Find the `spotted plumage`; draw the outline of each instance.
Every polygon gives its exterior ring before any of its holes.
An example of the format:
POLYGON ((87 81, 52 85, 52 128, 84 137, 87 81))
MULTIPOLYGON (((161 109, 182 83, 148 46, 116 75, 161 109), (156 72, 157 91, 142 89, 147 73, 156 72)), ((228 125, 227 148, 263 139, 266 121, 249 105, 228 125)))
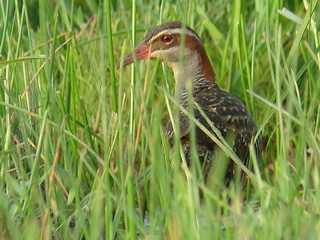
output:
MULTIPOLYGON (((150 30, 144 39, 135 49, 136 60, 151 59, 160 59, 173 69, 176 82, 176 94, 179 94, 180 104, 187 110, 190 105, 188 102, 189 97, 186 85, 189 81, 192 85, 192 99, 195 103, 193 109, 194 117, 205 127, 215 135, 209 123, 198 108, 200 107, 212 124, 220 131, 221 135, 225 138, 232 136, 233 150, 246 166, 248 165, 249 153, 249 147, 257 133, 258 129, 252 116, 242 102, 232 95, 218 87, 215 81, 215 75, 200 38, 191 28, 184 26, 179 22, 168 22, 150 30), (182 58, 183 64, 179 64, 181 51, 180 50, 181 42, 183 31, 185 35, 184 49, 182 58)), ((217 150, 217 146, 213 140, 198 127, 196 127, 196 141, 199 158, 203 167, 203 174, 206 180, 209 173, 213 161, 219 161, 215 155, 217 150)), ((188 165, 192 162, 191 151, 189 118, 181 111, 179 115, 180 135, 181 142, 188 165)), ((225 181, 227 185, 234 174, 234 162, 230 161, 225 174, 225 181)), ((259 136, 254 143, 254 148, 258 159, 261 154, 261 137, 259 136)), ((172 142, 174 133, 171 121, 166 126, 166 133, 169 141, 172 142)), ((125 56, 123 63, 124 66, 132 63, 134 58, 131 52, 125 56)))

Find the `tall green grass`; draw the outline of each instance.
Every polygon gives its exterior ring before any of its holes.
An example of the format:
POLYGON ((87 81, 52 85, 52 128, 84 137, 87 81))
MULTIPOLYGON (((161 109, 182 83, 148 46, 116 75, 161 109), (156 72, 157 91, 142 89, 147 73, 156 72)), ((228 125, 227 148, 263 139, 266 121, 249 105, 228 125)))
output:
POLYGON ((209 1, 99 1, 71 0, 67 1, 5 0, 0 2, 0 151, 0 239, 11 239, 169 239, 317 239, 320 234, 320 182, 319 177, 320 145, 320 87, 319 80, 320 58, 319 35, 319 4, 317 0, 291 1, 209 1), (172 150, 165 137, 164 126, 174 111, 174 79, 170 69, 156 61, 137 62, 125 69, 114 70, 115 63, 141 41, 148 29, 168 20, 181 20, 196 30, 201 37, 216 73, 218 85, 244 101, 256 120, 264 140, 263 158, 259 161, 252 157, 253 174, 249 172, 252 180, 245 191, 240 191, 236 181, 227 189, 205 184, 196 177, 196 170, 186 168, 178 143, 172 150), (203 193, 203 201, 198 200, 199 187, 203 193))

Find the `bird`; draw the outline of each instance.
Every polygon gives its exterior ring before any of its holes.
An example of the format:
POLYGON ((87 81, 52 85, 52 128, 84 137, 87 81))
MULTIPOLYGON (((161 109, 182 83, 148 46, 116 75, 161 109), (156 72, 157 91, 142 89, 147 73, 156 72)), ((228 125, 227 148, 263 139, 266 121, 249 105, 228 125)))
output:
MULTIPOLYGON (((250 157, 250 144, 253 144, 255 152, 256 158, 259 159, 262 153, 262 144, 261 135, 258 131, 258 127, 245 105, 236 97, 220 88, 216 82, 216 76, 204 47, 202 40, 195 31, 188 26, 179 21, 170 21, 151 29, 146 35, 140 44, 138 44, 134 50, 134 54, 130 52, 124 56, 123 61, 119 61, 115 68, 132 64, 135 60, 158 59, 168 65, 173 71, 176 86, 175 91, 178 96, 182 108, 188 110, 190 105, 189 96, 190 91, 187 84, 191 84, 192 100, 195 103, 191 105, 194 118, 198 121, 215 136, 217 135, 210 126, 213 125, 220 133, 223 138, 227 138, 229 135, 233 136, 233 151, 243 163, 246 166, 248 166, 250 157), (183 45, 183 51, 181 51, 181 45, 183 45)), ((219 161, 220 157, 216 157, 219 146, 198 125, 195 128, 196 147, 202 168, 202 173, 205 180, 207 179, 211 171, 212 162, 219 161)), ((189 166, 193 160, 191 150, 190 117, 184 112, 179 110, 178 122, 180 127, 179 136, 186 161, 189 166)), ((236 165, 231 159, 227 164, 223 178, 223 182, 228 185, 235 175, 236 165)), ((175 134, 172 121, 168 121, 165 131, 169 141, 172 145, 175 134)))

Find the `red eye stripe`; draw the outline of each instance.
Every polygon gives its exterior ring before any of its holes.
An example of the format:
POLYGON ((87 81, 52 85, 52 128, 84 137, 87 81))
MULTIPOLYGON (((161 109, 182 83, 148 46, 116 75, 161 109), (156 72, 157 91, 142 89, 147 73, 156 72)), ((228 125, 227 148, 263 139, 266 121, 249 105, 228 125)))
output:
POLYGON ((169 34, 164 35, 161 39, 161 41, 165 43, 169 43, 173 40, 173 36, 169 34))

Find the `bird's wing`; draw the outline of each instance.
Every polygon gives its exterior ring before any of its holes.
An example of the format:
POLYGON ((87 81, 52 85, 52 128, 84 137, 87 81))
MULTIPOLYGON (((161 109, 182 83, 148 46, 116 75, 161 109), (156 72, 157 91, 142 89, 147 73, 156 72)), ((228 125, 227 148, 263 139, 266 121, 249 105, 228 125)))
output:
POLYGON ((213 91, 202 91, 198 93, 194 100, 198 105, 205 113, 208 117, 220 131, 225 129, 224 133, 225 132, 233 131, 239 134, 241 134, 245 132, 255 134, 257 131, 257 127, 255 123, 253 118, 243 103, 238 99, 232 95, 218 88, 213 91))
MULTIPOLYGON (((215 89, 215 91, 200 91, 195 99, 198 105, 207 116, 207 117, 221 133, 223 137, 225 137, 232 132, 236 134, 234 142, 234 150, 241 160, 247 158, 249 151, 248 145, 256 134, 258 130, 253 118, 243 103, 238 99, 232 95, 220 89, 215 89)), ((255 150, 258 157, 261 155, 261 136, 259 136, 255 143, 255 150)), ((199 111, 195 111, 196 117, 204 122, 206 127, 210 130, 210 126, 199 111)), ((200 139, 203 138, 205 143, 207 139, 200 131, 199 135, 200 139)))
MULTIPOLYGON (((213 89, 212 92, 205 88, 194 94, 193 100, 195 104, 193 111, 195 118, 205 127, 211 132, 214 133, 210 125, 206 119, 208 119, 220 132, 223 137, 226 138, 228 134, 234 134, 235 151, 239 157, 243 156, 244 157, 248 155, 248 147, 240 147, 249 144, 257 132, 258 129, 253 118, 241 101, 232 95, 218 88, 213 89), (199 110, 200 107, 202 111, 199 110)), ((179 117, 180 133, 180 138, 188 138, 190 130, 190 122, 189 117, 181 112, 179 117)), ((208 135, 198 128, 196 128, 197 138, 198 143, 207 146, 212 149, 215 145, 208 135)), ((171 142, 174 132, 171 121, 169 122, 166 129, 166 130, 169 139, 171 142)), ((261 153, 261 140, 259 137, 255 144, 257 155, 261 153)), ((183 106, 187 109, 189 104, 184 102, 183 106)))

